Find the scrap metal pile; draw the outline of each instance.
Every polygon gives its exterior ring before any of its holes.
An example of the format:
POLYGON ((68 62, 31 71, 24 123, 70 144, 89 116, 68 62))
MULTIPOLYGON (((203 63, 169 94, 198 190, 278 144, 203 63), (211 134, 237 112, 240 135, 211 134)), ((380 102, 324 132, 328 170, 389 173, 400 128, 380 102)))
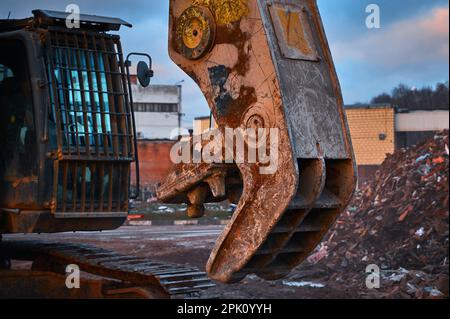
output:
POLYGON ((347 211, 341 217, 325 243, 308 261, 325 267, 334 274, 331 279, 365 287, 366 265, 375 264, 381 268, 381 289, 372 291, 389 298, 423 298, 448 296, 448 279, 449 267, 448 260, 449 238, 449 170, 448 131, 437 135, 431 140, 412 148, 400 150, 386 159, 372 182, 364 184, 355 196, 347 211))

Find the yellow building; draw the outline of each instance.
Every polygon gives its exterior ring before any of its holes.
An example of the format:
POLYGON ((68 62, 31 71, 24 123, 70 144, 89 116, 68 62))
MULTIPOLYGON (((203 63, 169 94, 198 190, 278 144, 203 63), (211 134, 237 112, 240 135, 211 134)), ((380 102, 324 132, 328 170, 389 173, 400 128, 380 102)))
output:
POLYGON ((372 178, 379 165, 383 164, 387 154, 393 154, 395 151, 395 109, 390 105, 385 105, 361 106, 347 106, 346 111, 348 122, 357 164, 360 183, 372 178))
POLYGON ((395 150, 395 109, 391 106, 349 106, 346 110, 347 118, 356 158, 357 165, 381 165, 386 158, 386 154, 392 154, 395 150))
POLYGON ((200 135, 208 131, 213 127, 217 127, 213 118, 209 116, 204 116, 206 117, 199 117, 195 118, 194 123, 193 134, 196 135, 200 135))

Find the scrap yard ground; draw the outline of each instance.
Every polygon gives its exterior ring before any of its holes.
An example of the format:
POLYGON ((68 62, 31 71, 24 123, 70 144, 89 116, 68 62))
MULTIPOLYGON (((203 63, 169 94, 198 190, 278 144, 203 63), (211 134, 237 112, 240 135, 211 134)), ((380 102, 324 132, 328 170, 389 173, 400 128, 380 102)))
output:
MULTIPOLYGON (((134 255, 154 260, 179 263, 192 265, 204 269, 211 250, 215 241, 222 230, 224 226, 142 226, 136 227, 126 226, 114 231, 91 233, 69 233, 49 235, 7 235, 5 239, 52 241, 76 243, 86 243, 114 250, 121 253, 134 255)), ((254 276, 249 276, 241 283, 229 285, 218 284, 216 288, 210 289, 205 297, 234 298, 356 298, 368 296, 369 290, 355 290, 351 286, 347 287, 344 283, 329 280, 333 274, 325 273, 323 269, 308 265, 296 270, 286 279, 273 282, 264 281, 254 276)))
MULTIPOLYGON (((282 281, 265 281, 255 276, 249 276, 240 283, 231 285, 220 285, 208 291, 206 297, 235 298, 393 298, 401 299, 412 298, 448 298, 449 282, 449 137, 446 131, 423 143, 388 156, 373 180, 361 186, 349 206, 311 257, 282 281), (380 283, 376 290, 367 288, 367 266, 376 266, 380 283)), ((187 264, 204 269, 213 246, 224 226, 192 225, 188 226, 127 226, 114 231, 91 233, 72 233, 49 235, 6 235, 6 239, 18 239, 52 241, 63 243, 86 243, 153 260, 187 264)), ((219 217, 210 212, 209 220, 217 222, 219 217)), ((165 215, 179 216, 173 212, 169 214, 164 206, 165 215)))

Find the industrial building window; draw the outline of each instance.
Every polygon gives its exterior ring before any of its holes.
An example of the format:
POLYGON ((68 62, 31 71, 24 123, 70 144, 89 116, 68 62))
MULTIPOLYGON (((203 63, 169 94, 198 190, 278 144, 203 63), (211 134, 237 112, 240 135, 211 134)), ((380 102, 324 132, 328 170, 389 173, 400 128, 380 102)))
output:
POLYGON ((177 113, 178 111, 178 104, 166 103, 134 103, 134 111, 137 112, 143 112, 162 113, 177 113))

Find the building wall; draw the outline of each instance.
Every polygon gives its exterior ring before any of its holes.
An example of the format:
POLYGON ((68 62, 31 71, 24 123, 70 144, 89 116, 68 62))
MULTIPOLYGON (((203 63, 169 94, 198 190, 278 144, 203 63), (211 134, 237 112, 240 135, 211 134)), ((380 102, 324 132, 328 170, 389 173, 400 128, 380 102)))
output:
POLYGON ((402 113, 396 114, 396 132, 429 132, 447 130, 449 129, 449 111, 417 111, 413 112, 407 113, 402 113))
POLYGON ((146 88, 144 88, 138 84, 133 84, 132 86, 133 98, 134 102, 141 103, 180 103, 180 86, 164 85, 151 85, 146 88))
POLYGON ((193 134, 196 135, 200 135, 204 133, 210 129, 210 117, 203 117, 199 118, 196 118, 194 121, 194 130, 193 134))
POLYGON ((434 137, 436 135, 437 131, 430 131, 418 132, 412 131, 414 132, 396 132, 396 149, 408 148, 426 141, 427 140, 434 137))
POLYGON ((434 111, 414 111, 407 113, 400 113, 396 114, 396 148, 404 148, 419 144, 432 137, 439 131, 448 130, 449 128, 449 111, 439 110, 434 111))
POLYGON ((395 150, 395 113, 393 107, 379 107, 375 108, 370 108, 348 109, 346 111, 351 136, 355 153, 357 166, 365 165, 369 166, 376 165, 381 165, 385 159, 387 154, 392 154, 395 150), (380 134, 385 135, 385 139, 380 139, 380 134))
MULTIPOLYGON (((179 127, 180 123, 180 115, 182 111, 181 102, 181 86, 165 85, 151 85, 146 88, 141 87, 139 84, 135 83, 132 86, 133 100, 135 105, 152 103, 159 104, 178 104, 178 109, 174 112, 143 112, 137 111, 135 113, 137 133, 139 139, 171 139, 171 133, 179 127)), ((140 109, 136 107, 136 110, 140 109)))
MULTIPOLYGON (((170 151, 177 141, 165 140, 140 140, 138 143, 140 170, 141 186, 149 191, 154 192, 158 183, 160 183, 167 175, 173 166, 172 162, 170 159, 170 151)), ((134 167, 132 173, 132 183, 134 184, 135 179, 134 174, 134 167)))
POLYGON ((139 139, 171 139, 171 135, 178 127, 178 113, 156 113, 136 112, 135 115, 137 131, 139 139))

